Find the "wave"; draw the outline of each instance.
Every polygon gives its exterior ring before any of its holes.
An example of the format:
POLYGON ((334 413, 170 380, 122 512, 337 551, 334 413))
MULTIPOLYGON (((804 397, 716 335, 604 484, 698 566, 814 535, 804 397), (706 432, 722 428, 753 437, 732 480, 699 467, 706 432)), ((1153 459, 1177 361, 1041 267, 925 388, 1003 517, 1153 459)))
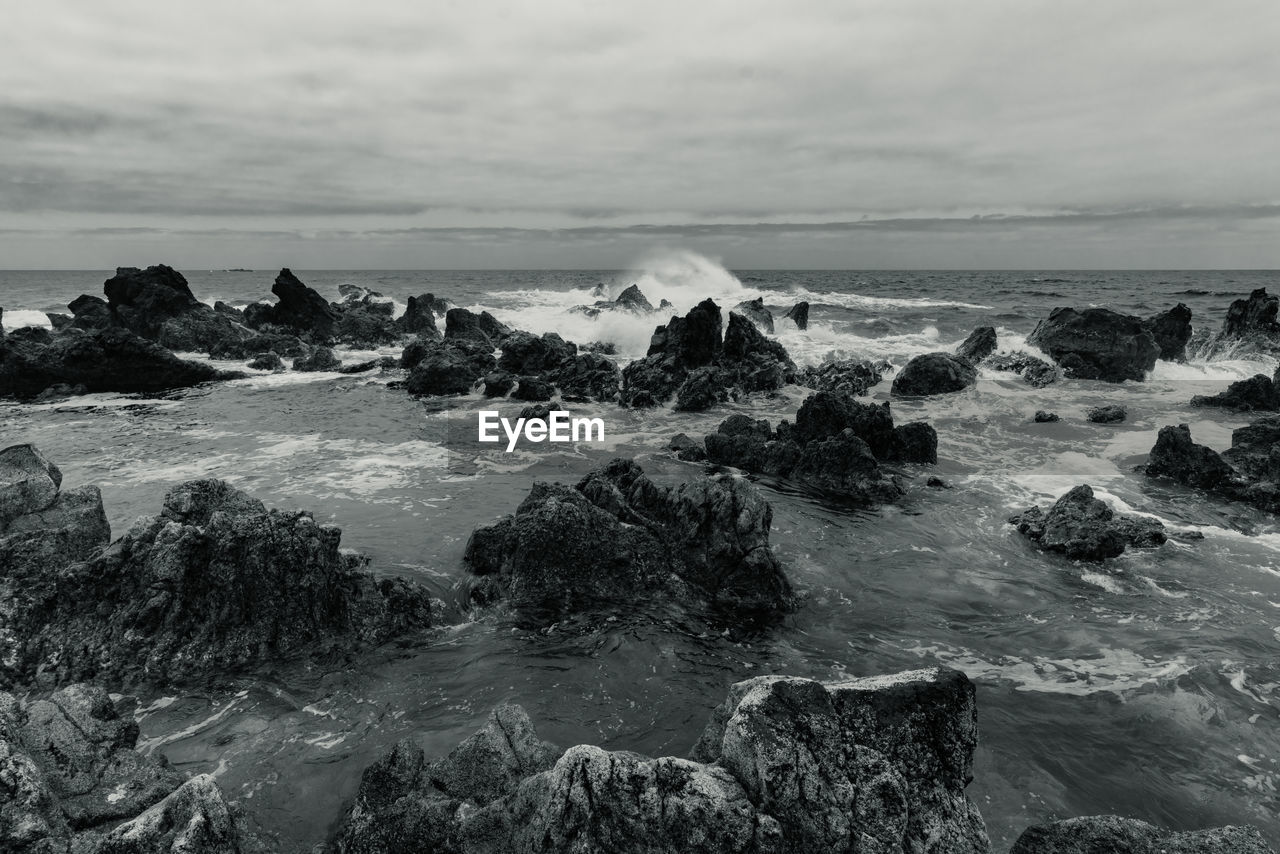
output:
POLYGON ((20 309, 16 310, 5 310, 1 319, 4 329, 10 330, 28 327, 35 327, 52 328, 52 324, 46 312, 38 310, 29 310, 20 309))

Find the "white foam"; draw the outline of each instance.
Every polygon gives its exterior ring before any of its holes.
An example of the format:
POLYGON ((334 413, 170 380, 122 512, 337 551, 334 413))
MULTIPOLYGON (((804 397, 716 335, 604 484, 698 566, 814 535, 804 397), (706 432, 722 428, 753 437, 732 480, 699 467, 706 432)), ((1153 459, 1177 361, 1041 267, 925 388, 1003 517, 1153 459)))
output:
POLYGON ((28 327, 52 328, 52 324, 46 312, 35 310, 17 310, 5 309, 1 321, 4 329, 11 330, 28 327))

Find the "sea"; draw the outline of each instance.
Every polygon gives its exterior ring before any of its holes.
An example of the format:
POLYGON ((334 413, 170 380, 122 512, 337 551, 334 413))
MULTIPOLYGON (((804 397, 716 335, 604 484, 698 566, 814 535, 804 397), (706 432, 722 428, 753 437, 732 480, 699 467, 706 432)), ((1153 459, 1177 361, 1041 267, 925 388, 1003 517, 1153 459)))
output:
MULTIPOLYGON (((221 477, 275 507, 306 510, 343 528, 343 546, 369 555, 373 572, 424 583, 445 603, 439 629, 348 662, 263 669, 219 690, 139 695, 140 748, 163 754, 184 773, 212 773, 254 824, 290 850, 321 851, 368 764, 401 738, 413 737, 432 755, 446 754, 502 701, 524 705, 544 738, 658 755, 686 755, 729 684, 766 673, 834 680, 940 664, 961 669, 978 685, 980 740, 969 791, 985 818, 995 851, 1004 851, 1027 825, 1053 818, 1114 812, 1181 829, 1250 822, 1280 844, 1280 528, 1275 517, 1137 473, 1162 425, 1189 424, 1194 439, 1222 451, 1249 416, 1188 405, 1191 397, 1277 367, 1270 357, 1223 355, 1205 361, 1194 346, 1186 364, 1159 362, 1144 382, 1061 381, 1036 390, 1014 375, 983 370, 975 388, 923 400, 891 400, 896 421, 930 421, 940 436, 937 466, 906 466, 907 498, 872 511, 831 504, 776 481, 757 484, 773 509, 772 545, 803 600, 797 611, 771 630, 736 638, 671 607, 655 612, 653 603, 544 630, 522 630, 501 610, 472 611, 463 592, 463 552, 471 530, 513 512, 536 480, 572 482, 614 456, 634 457, 657 482, 677 483, 705 472, 665 449, 678 431, 700 438, 731 413, 791 420, 809 391, 795 386, 698 414, 577 404, 567 408, 605 420, 604 442, 483 448, 453 426, 492 404, 477 395, 419 400, 390 385, 396 372, 264 374, 153 397, 101 394, 42 404, 0 403, 0 446, 32 441, 63 470, 65 485, 98 484, 116 537, 138 517, 158 513, 167 488, 192 478, 221 477), (1006 520, 1014 513, 1049 502, 1082 482, 1118 510, 1158 518, 1173 532, 1203 534, 1094 565, 1036 552, 1006 520), (1100 425, 1085 420, 1086 409, 1111 402, 1128 408, 1124 423, 1100 425), (1032 423, 1041 409, 1059 413, 1058 423, 1032 423), (952 488, 927 488, 932 474, 952 488)), ((725 309, 760 296, 778 319, 777 336, 800 365, 835 358, 884 359, 899 367, 915 354, 952 348, 979 324, 997 327, 1000 350, 1027 349, 1026 336, 1056 306, 1103 306, 1142 316, 1185 302, 1200 333, 1219 329, 1228 304, 1260 287, 1280 288, 1276 271, 874 271, 732 270, 692 252, 669 252, 624 271, 294 271, 332 300, 343 282, 369 287, 397 302, 427 291, 525 330, 616 344, 621 363, 643 355, 659 316, 585 315, 571 310, 636 283, 654 305, 666 298, 680 314, 708 296, 725 309), (800 331, 781 314, 800 299, 811 303, 810 328, 800 331)), ((41 325, 80 293, 99 294, 111 271, 0 271, 3 326, 41 325)), ((276 270, 183 270, 198 299, 239 305, 268 298, 276 270)), ((891 371, 867 399, 888 401, 891 371)), ((497 408, 514 418, 521 404, 499 400, 497 408)), ((343 351, 347 363, 373 354, 343 351)))

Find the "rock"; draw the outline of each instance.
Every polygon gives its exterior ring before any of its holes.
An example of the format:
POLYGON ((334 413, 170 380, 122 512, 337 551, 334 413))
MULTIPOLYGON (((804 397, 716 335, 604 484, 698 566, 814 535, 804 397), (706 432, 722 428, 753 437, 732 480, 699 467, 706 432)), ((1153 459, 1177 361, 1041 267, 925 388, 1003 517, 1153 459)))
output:
POLYGON ((1190 400, 1191 406, 1214 407, 1221 407, 1239 411, 1280 411, 1280 390, 1276 386, 1273 378, 1262 374, 1256 374, 1251 378, 1231 383, 1225 391, 1213 396, 1196 395, 1190 400))
POLYGON ((9 446, 0 452, 0 533, 16 517, 38 512, 49 507, 57 497, 62 479, 61 471, 31 444, 9 446))
POLYGON ((273 352, 267 352, 254 357, 246 366, 252 369, 267 371, 280 372, 285 370, 285 366, 280 356, 273 352))
POLYGON ((513 516, 473 531, 464 557, 477 580, 472 592, 476 601, 506 600, 523 625, 546 625, 584 609, 636 607, 637 603, 661 598, 676 602, 702 601, 713 615, 737 625, 773 620, 793 606, 791 587, 769 545, 770 507, 747 481, 727 475, 700 477, 670 489, 653 484, 633 461, 618 459, 587 475, 576 487, 538 482, 513 516))
POLYGON ((1126 854, 1275 854, 1258 830, 1249 826, 1232 826, 1194 831, 1169 831, 1136 819, 1105 815, 1066 819, 1028 828, 1018 837, 1009 854, 1103 854, 1107 852, 1122 852, 1126 854))
POLYGON ((481 347, 485 347, 491 352, 503 343, 510 330, 486 312, 477 315, 465 309, 459 308, 450 308, 446 314, 445 339, 468 340, 481 347))
POLYGON ((749 392, 774 390, 794 381, 798 371, 782 344, 761 334, 755 326, 741 315, 731 313, 723 341, 722 351, 717 362, 721 375, 729 377, 733 385, 749 392))
POLYGON ((72 327, 87 330, 100 330, 115 325, 116 321, 107 302, 99 297, 88 295, 81 295, 68 304, 68 309, 72 312, 73 318, 72 327))
POLYGON ((1018 373, 1030 385, 1036 388, 1042 388, 1056 381, 1059 377, 1059 370, 1056 366, 1028 354, 1020 352, 990 356, 985 361, 984 366, 994 370, 1018 373))
MULTIPOLYGON (((399 341, 402 333, 390 316, 390 311, 380 310, 381 303, 373 303, 373 309, 361 303, 355 303, 343 308, 333 330, 334 339, 343 344, 359 349, 374 349, 399 341)), ((388 310, 394 307, 389 303, 385 303, 388 310)))
POLYGON ((898 499, 906 492, 897 478, 881 470, 880 462, 936 462, 936 433, 928 424, 894 426, 887 402, 881 406, 861 403, 847 392, 819 392, 809 397, 801 407, 794 426, 781 422, 776 429, 738 414, 723 421, 717 432, 704 438, 708 461, 783 478, 863 504, 872 505, 898 499))
POLYGON ((503 344, 498 363, 500 369, 516 374, 540 374, 556 371, 575 357, 578 348, 571 342, 567 342, 555 333, 547 333, 539 337, 523 331, 517 331, 509 334, 503 344))
MULTIPOLYGON (((249 330, 228 315, 201 303, 196 299, 183 275, 167 265, 156 265, 142 270, 135 268, 118 268, 114 277, 105 281, 104 290, 108 300, 108 310, 113 321, 142 337, 156 342, 167 348, 182 351, 207 351, 223 340, 236 341, 249 336, 249 330)), ((85 317, 100 317, 95 306, 85 317)), ((91 308, 88 304, 81 304, 82 310, 91 308)))
POLYGON ((598 353, 584 352, 575 356, 550 375, 549 379, 560 388, 563 399, 573 401, 585 401, 592 400, 604 402, 615 400, 619 393, 621 373, 615 362, 598 353))
POLYGON ((1060 421, 1059 416, 1055 413, 1042 410, 1037 410, 1033 419, 1035 423, 1055 423, 1060 421))
POLYGON ((1161 350, 1154 336, 1141 319, 1100 308, 1077 309, 1060 307, 1054 309, 1046 320, 1042 320, 1028 338, 1028 343, 1050 355, 1070 377, 1117 382, 1127 380, 1142 381, 1154 365, 1161 350))
POLYGON ((683 461, 694 462, 705 461, 707 455, 703 445, 696 442, 684 433, 678 433, 670 440, 668 448, 676 453, 677 457, 683 461))
POLYGON ((394 313, 394 301, 380 293, 369 288, 349 283, 345 283, 338 286, 340 300, 333 306, 341 311, 357 307, 389 317, 394 313))
POLYGON ((997 347, 997 335, 994 327, 986 326, 977 328, 956 348, 956 355, 975 366, 994 353, 997 347))
POLYGON ((1036 506, 1009 519, 1021 533, 1043 550, 1061 553, 1073 560, 1100 561, 1121 555, 1127 546, 1150 548, 1163 544, 1167 538, 1162 524, 1158 520, 1134 516, 1119 516, 1104 502, 1094 497, 1091 487, 1085 484, 1075 487, 1055 502, 1047 513, 1036 506))
POLYGON ((398 328, 402 333, 415 335, 440 336, 435 317, 436 307, 438 300, 434 295, 428 293, 417 297, 411 296, 407 300, 405 312, 396 322, 398 328))
POLYGON ((41 403, 69 398, 86 394, 88 390, 82 385, 56 384, 45 389, 32 399, 32 403, 41 403))
POLYGON ((494 371, 496 364, 490 345, 472 337, 437 339, 417 339, 406 348, 400 364, 411 369, 406 385, 409 393, 423 395, 465 394, 482 378, 494 371))
POLYGON ((632 851, 653 854, 778 854, 807 851, 929 851, 978 854, 989 846, 981 816, 963 792, 970 779, 977 734, 974 686, 958 671, 930 669, 828 684, 794 677, 767 676, 737 683, 712 717, 690 759, 648 757, 581 744, 563 751, 539 739, 521 708, 499 706, 482 730, 444 759, 430 764, 412 742, 402 742, 366 770, 355 804, 337 833, 340 854, 446 849, 457 854, 515 851, 536 854, 559 852, 632 851))
POLYGON ((1280 416, 1267 416, 1233 431, 1231 447, 1220 455, 1211 449, 1194 443, 1186 425, 1162 427, 1145 467, 1147 476, 1167 476, 1182 484, 1206 490, 1229 500, 1245 502, 1267 512, 1280 514, 1280 416))
POLYGON ((581 346, 580 351, 587 353, 593 353, 603 355, 617 355, 617 346, 612 342, 593 341, 581 346))
POLYGON ((792 320, 798 329, 803 330, 807 329, 808 323, 810 304, 806 301, 801 301, 792 306, 783 316, 792 320))
POLYGON ((976 383, 977 371, 968 360, 950 354, 938 352, 925 354, 913 358, 895 375, 890 392, 897 396, 923 396, 960 391, 976 383))
MULTIPOLYGON (((267 316, 268 322, 290 328, 300 333, 309 333, 318 344, 333 340, 341 315, 318 292, 307 286, 287 268, 283 268, 276 277, 272 291, 279 299, 267 316)), ((246 308, 246 321, 250 318, 246 308)))
MULTIPOLYGON (((606 311, 623 311, 635 314, 647 314, 656 311, 637 285, 633 284, 620 293, 615 300, 599 300, 591 305, 583 305, 575 306, 573 310, 593 318, 606 311)), ((593 290, 593 296, 603 296, 607 295, 602 284, 593 290)), ((670 305, 666 304, 664 308, 670 305)))
POLYGON ((1192 312, 1184 303, 1178 303, 1175 307, 1165 312, 1156 314, 1144 320, 1143 324, 1152 334, 1159 349, 1158 359, 1167 361, 1186 362, 1186 347, 1192 336, 1192 328, 1191 324, 1192 312))
POLYGON ((1210 491, 1225 490, 1232 493, 1238 485, 1239 478, 1233 468, 1218 453, 1207 447, 1194 443, 1186 424, 1161 428, 1145 467, 1145 473, 1152 477, 1168 477, 1182 484, 1210 491))
POLYGON ((1123 422, 1127 416, 1127 411, 1125 407, 1121 405, 1103 405, 1103 406, 1091 408, 1086 412, 1086 417, 1089 422, 1096 423, 1116 423, 1123 422))
POLYGON ((215 302, 213 307, 215 312, 224 315, 238 323, 243 323, 244 316, 243 311, 223 301, 219 300, 215 302))
POLYGON ((135 818, 120 825, 106 834, 93 854, 241 854, 249 849, 246 844, 249 834, 240 828, 236 814, 224 798, 212 775, 204 774, 190 779, 162 800, 135 818))
POLYGON ((373 370, 395 370, 399 365, 399 360, 395 357, 385 356, 373 359, 341 366, 337 370, 339 374, 349 375, 367 372, 373 370))
POLYGON ((341 362, 337 357, 332 349, 322 346, 317 346, 312 349, 309 354, 295 359, 292 366, 294 371, 307 372, 337 371, 341 366, 341 362))
POLYGON ((252 329, 259 330, 264 326, 274 326, 275 304, 263 301, 259 301, 247 305, 242 311, 243 321, 246 326, 252 329))
POLYGON ((19 593, 6 606, 15 644, 0 664, 0 683, 7 685, 58 685, 91 678, 115 685, 201 683, 223 679, 249 667, 281 666, 301 656, 344 654, 422 629, 431 623, 431 600, 425 590, 401 580, 377 580, 365 570, 366 559, 340 550, 340 529, 316 523, 309 513, 268 510, 258 501, 219 480, 190 481, 169 491, 160 516, 140 519, 121 539, 84 561, 53 568, 30 562, 0 563, 0 585, 19 593))
POLYGON ((517 417, 522 418, 528 421, 541 421, 548 422, 553 411, 552 407, 544 403, 538 403, 522 408, 517 417))
MULTIPOLYGON (((47 315, 54 333, 71 327, 74 323, 74 317, 64 314, 53 312, 48 312, 47 315)), ((3 337, 2 327, 0 327, 0 337, 3 337)), ((0 318, 3 314, 3 309, 0 307, 0 318)))
POLYGON ((504 371, 495 371, 484 377, 483 397, 494 398, 506 396, 516 384, 516 378, 504 371))
POLYGON ((243 374, 218 370, 206 364, 181 360, 159 345, 118 327, 111 327, 87 334, 69 329, 47 345, 22 341, 11 334, 0 343, 0 397, 31 399, 52 386, 82 387, 88 392, 149 393, 190 386, 214 380, 240 378, 243 374))
POLYGON ((518 378, 517 387, 511 395, 513 399, 524 401, 548 401, 555 395, 555 389, 550 383, 538 377, 524 376, 518 378))
POLYGON ((764 305, 762 296, 753 300, 741 302, 732 310, 743 316, 765 332, 773 334, 775 330, 773 316, 764 305))
POLYGON ((632 407, 645 400, 664 401, 672 395, 692 369, 711 364, 722 350, 720 309, 710 298, 697 305, 684 318, 672 317, 668 324, 656 328, 645 357, 629 364, 623 370, 622 404, 632 407))
POLYGON ((1240 339, 1251 336, 1259 336, 1274 340, 1280 333, 1280 323, 1277 323, 1277 314, 1280 309, 1280 298, 1267 294, 1265 287, 1254 290, 1247 299, 1240 299, 1232 302, 1228 308, 1222 329, 1223 336, 1240 339))
POLYGON ((677 390, 675 403, 673 407, 674 411, 687 412, 704 411, 727 399, 728 395, 725 383, 717 369, 713 367, 702 367, 690 372, 677 390))
POLYGON ((927 479, 926 484, 929 488, 938 489, 950 489, 954 487, 940 477, 932 476, 927 479))
POLYGON ((639 312, 649 313, 655 310, 637 285, 632 284, 621 292, 614 301, 616 306, 639 312))
POLYGON ((225 339, 218 342, 209 349, 210 357, 216 359, 241 360, 250 358, 266 352, 272 352, 282 357, 294 357, 307 355, 313 347, 303 341, 285 327, 279 327, 269 324, 263 324, 255 329, 253 333, 246 338, 237 340, 225 339))
POLYGON ((816 367, 805 367, 798 372, 796 383, 818 391, 846 391, 859 396, 866 395, 870 388, 882 381, 884 371, 890 368, 887 362, 874 363, 869 361, 840 360, 825 362, 816 367))

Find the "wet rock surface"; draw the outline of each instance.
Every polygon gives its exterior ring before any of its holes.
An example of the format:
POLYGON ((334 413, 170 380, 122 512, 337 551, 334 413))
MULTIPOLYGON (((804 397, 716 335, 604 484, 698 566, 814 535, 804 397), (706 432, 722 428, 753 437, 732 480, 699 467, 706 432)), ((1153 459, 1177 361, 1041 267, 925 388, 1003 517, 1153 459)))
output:
POLYGON ((775 333, 773 314, 766 308, 762 296, 753 300, 740 302, 734 307, 733 312, 741 315, 751 321, 761 330, 770 334, 775 333))
POLYGON ((796 383, 818 391, 846 391, 859 396, 866 395, 870 388, 881 382, 885 371, 890 370, 892 366, 885 362, 874 362, 867 360, 837 360, 824 362, 817 366, 810 366, 803 368, 798 372, 796 383))
POLYGON ((1022 352, 996 354, 988 357, 984 362, 984 366, 996 371, 1016 373, 1022 377, 1025 382, 1035 388, 1042 388, 1056 381, 1060 375, 1060 368, 1043 360, 1022 352))
POLYGON ((1280 411, 1280 388, 1276 387, 1275 378, 1262 374, 1257 374, 1250 378, 1231 383, 1226 390, 1215 395, 1197 395, 1190 400, 1191 406, 1210 407, 1218 407, 1238 411, 1280 411))
POLYGON ((1220 454, 1208 447, 1194 442, 1187 425, 1161 427, 1144 469, 1148 476, 1169 478, 1181 484, 1204 490, 1230 500, 1241 501, 1273 513, 1280 511, 1280 417, 1268 416, 1233 431, 1231 448, 1220 454))
POLYGON ((1158 359, 1185 363, 1187 346, 1192 336, 1193 329, 1191 324, 1192 316, 1191 309, 1182 303, 1178 303, 1175 307, 1164 312, 1158 313, 1144 320, 1144 325, 1152 334, 1159 349, 1158 359))
POLYGON ((1171 831, 1135 819, 1106 815, 1073 818, 1030 827, 1020 835, 1010 850, 1010 854, 1104 854, 1108 852, 1123 852, 1127 854, 1275 854, 1258 830, 1247 826, 1234 826, 1192 831, 1171 831))
POLYGON ((1086 413, 1086 419, 1092 423, 1106 424, 1123 422, 1127 417, 1127 411, 1124 406, 1112 404, 1091 408, 1086 413))
POLYGON ((806 301, 802 301, 793 305, 783 316, 789 319, 801 330, 806 330, 808 326, 810 304, 806 301))
POLYGON ((1021 533, 1043 550, 1060 553, 1073 560, 1099 561, 1118 556, 1128 547, 1155 548, 1168 540, 1162 523, 1154 519, 1116 514, 1108 504, 1096 498, 1090 485, 1084 484, 1075 487, 1056 501, 1047 512, 1036 506, 1009 519, 1021 533))
POLYGON ((1055 413, 1042 410, 1037 410, 1034 415, 1033 420, 1036 423, 1055 423, 1060 421, 1060 417, 1055 413))
MULTIPOLYGON (((250 331, 226 312, 220 312, 198 301, 181 273, 163 264, 145 268, 118 268, 115 275, 104 284, 110 321, 171 350, 205 352, 223 340, 239 340, 249 336, 250 331)), ((87 321, 89 316, 82 311, 81 315, 87 321)), ((101 313, 95 313, 98 319, 103 320, 101 313)))
POLYGON ((893 394, 899 396, 924 396, 962 391, 976 383, 978 371, 969 360, 952 354, 939 352, 920 355, 913 358, 895 375, 891 389, 893 394))
POLYGON ((1067 376, 1080 379, 1095 379, 1109 382, 1142 381, 1155 364, 1161 350, 1154 335, 1141 319, 1102 308, 1080 309, 1061 307, 1053 310, 1047 319, 1041 321, 1027 339, 1028 343, 1046 353, 1062 367, 1067 376))
POLYGON ((985 326, 976 328, 956 349, 956 356, 969 362, 975 366, 994 353, 997 347, 997 335, 994 327, 985 326))

